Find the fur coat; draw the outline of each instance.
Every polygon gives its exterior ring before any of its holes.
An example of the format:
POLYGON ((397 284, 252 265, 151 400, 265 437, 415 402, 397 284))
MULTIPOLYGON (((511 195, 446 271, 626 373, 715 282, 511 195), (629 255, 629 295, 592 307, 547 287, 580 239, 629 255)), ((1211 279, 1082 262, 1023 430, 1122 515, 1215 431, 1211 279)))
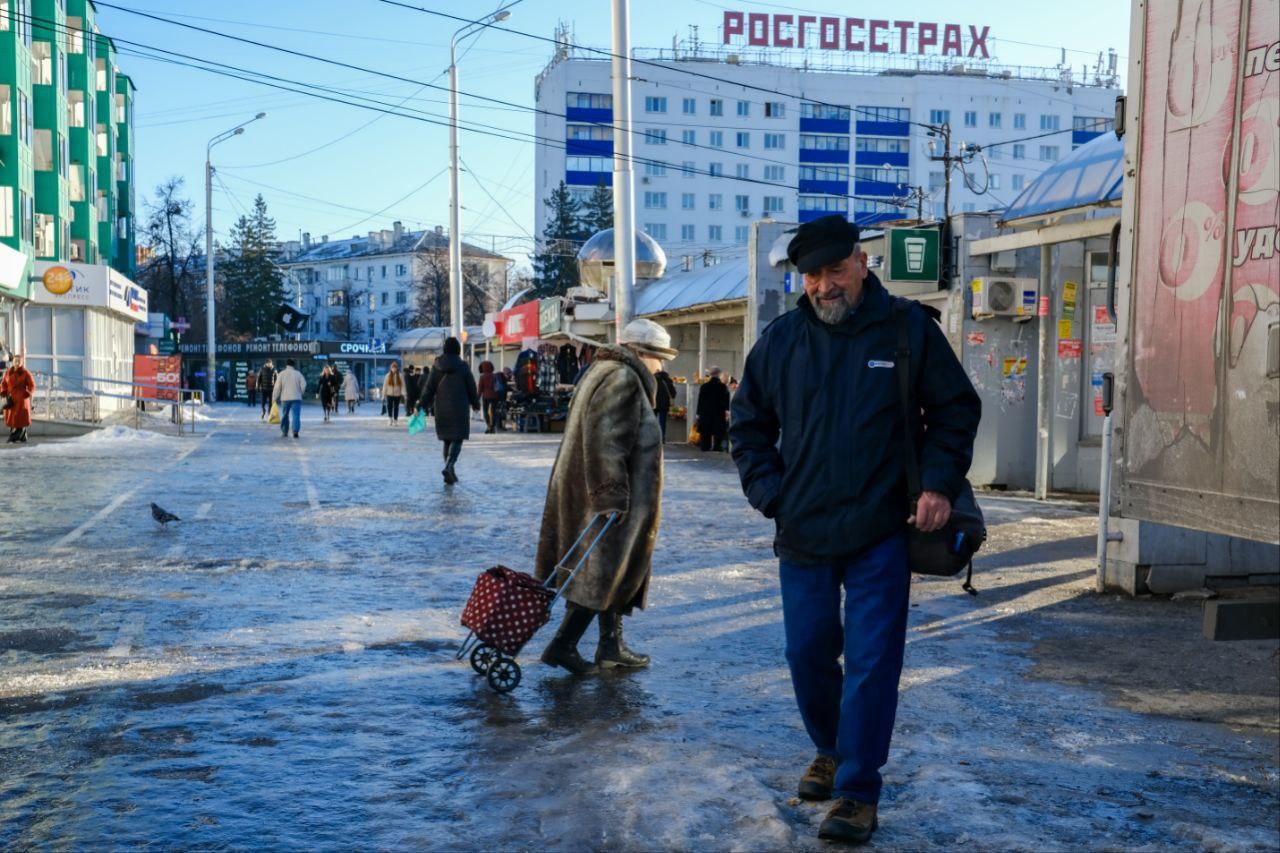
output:
MULTIPOLYGON (((536 560, 536 577, 545 580, 594 515, 616 511, 624 513, 605 536, 564 594, 568 601, 591 610, 626 613, 644 607, 660 515, 662 476, 662 435, 653 409, 657 381, 635 355, 622 347, 601 346, 592 369, 586 373, 574 392, 562 442, 551 473, 536 560)), ((578 557, 594 537, 588 537, 578 548, 578 557)), ((569 572, 563 570, 557 586, 569 572)))

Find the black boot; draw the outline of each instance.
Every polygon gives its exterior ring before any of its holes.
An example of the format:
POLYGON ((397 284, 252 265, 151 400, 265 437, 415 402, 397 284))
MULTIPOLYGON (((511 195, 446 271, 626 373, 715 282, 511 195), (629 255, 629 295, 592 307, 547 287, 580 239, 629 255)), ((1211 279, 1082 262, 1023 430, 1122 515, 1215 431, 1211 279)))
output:
POLYGON ((600 613, 599 623, 600 637, 595 659, 596 664, 602 668, 621 667, 637 668, 648 666, 650 662, 649 656, 636 653, 627 648, 623 639, 622 615, 606 611, 600 613))
POLYGON ((596 667, 581 657, 576 647, 597 612, 584 608, 580 608, 570 604, 566 608, 565 616, 552 641, 543 652, 541 659, 546 664, 562 667, 576 675, 585 675, 595 673, 596 667))

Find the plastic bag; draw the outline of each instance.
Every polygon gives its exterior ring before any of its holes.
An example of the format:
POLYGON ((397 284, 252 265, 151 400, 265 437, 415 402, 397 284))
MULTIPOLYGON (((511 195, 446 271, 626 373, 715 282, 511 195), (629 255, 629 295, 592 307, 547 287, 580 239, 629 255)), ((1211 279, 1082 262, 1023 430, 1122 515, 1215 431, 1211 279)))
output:
POLYGON ((281 420, 281 415, 278 403, 273 401, 269 413, 268 422, 271 424, 279 424, 281 420))
POLYGON ((426 417, 424 411, 418 410, 414 414, 408 421, 408 434, 413 435, 426 431, 426 417))
POLYGON ((695 424, 689 428, 689 434, 688 443, 696 446, 700 444, 701 436, 697 425, 695 424))

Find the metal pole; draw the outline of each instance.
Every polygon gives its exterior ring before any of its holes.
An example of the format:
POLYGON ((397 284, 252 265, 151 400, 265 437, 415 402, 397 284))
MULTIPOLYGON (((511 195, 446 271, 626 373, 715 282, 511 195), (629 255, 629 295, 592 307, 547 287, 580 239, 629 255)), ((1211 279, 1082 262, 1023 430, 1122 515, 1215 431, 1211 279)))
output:
POLYGON ((1052 368, 1053 314, 1052 261, 1052 245, 1041 245, 1039 292, 1042 302, 1047 300, 1047 310, 1041 310, 1039 318, 1038 362, 1037 371, 1037 452, 1035 494, 1037 499, 1045 500, 1051 487, 1051 441, 1052 431, 1051 404, 1054 390, 1051 386, 1052 368))
POLYGON ((1100 593, 1105 589, 1107 558, 1107 543, 1113 540, 1109 530, 1109 523, 1113 436, 1112 409, 1112 374, 1104 374, 1104 417, 1101 450, 1101 463, 1099 497, 1099 516, 1097 546, 1097 564, 1096 591, 1100 593))
POLYGON ((215 259, 213 247, 212 208, 212 178, 213 170, 207 148, 206 167, 206 325, 207 361, 206 392, 211 400, 216 400, 215 389, 216 360, 215 325, 215 259))
POLYGON ((459 192, 458 93, 458 72, 456 62, 456 49, 457 41, 456 37, 451 41, 450 88, 450 215, 449 238, 449 271, 451 335, 456 338, 460 337, 462 326, 462 268, 459 224, 460 208, 459 192))
POLYGON ((699 339, 698 362, 698 378, 705 381, 706 375, 706 364, 708 329, 708 324, 705 322, 699 322, 699 339))
POLYGON ((635 211, 632 163, 631 59, 630 54, 629 21, 630 0, 612 0, 612 57, 611 64, 614 154, 613 173, 615 267, 615 334, 620 335, 622 330, 633 318, 632 296, 635 282, 635 246, 634 225, 635 211))

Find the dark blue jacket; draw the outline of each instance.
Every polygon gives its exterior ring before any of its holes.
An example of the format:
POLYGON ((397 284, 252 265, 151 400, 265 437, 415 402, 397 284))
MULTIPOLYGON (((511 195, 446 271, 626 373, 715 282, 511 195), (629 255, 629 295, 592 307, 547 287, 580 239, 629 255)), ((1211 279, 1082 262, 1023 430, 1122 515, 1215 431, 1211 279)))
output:
POLYGON ((982 403, 937 323, 921 305, 891 296, 873 274, 869 274, 859 307, 842 324, 830 325, 819 320, 805 296, 796 308, 770 324, 752 349, 732 404, 731 449, 750 505, 776 521, 775 553, 788 562, 819 564, 850 557, 904 528, 909 513, 904 461, 904 426, 894 362, 898 339, 894 312, 905 312, 908 321, 912 376, 923 429, 919 439, 922 488, 956 498, 968 470, 982 403))

